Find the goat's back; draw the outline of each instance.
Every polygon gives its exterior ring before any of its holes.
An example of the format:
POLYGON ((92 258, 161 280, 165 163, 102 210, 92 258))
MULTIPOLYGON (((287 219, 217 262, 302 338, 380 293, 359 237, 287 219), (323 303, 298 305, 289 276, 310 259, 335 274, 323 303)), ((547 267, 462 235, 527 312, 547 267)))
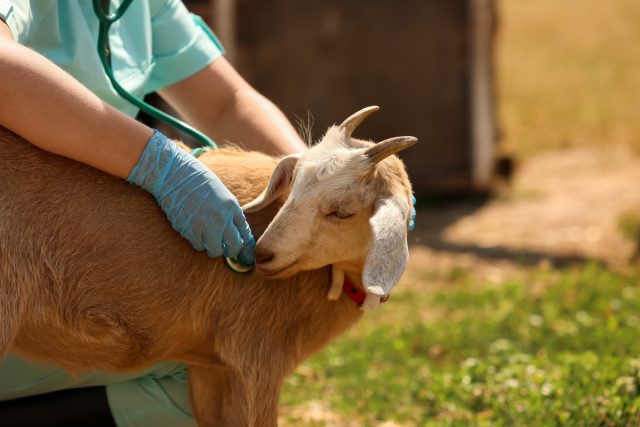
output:
MULTIPOLYGON (((0 319, 0 355, 9 348, 33 359, 54 362, 71 370, 84 369, 122 370, 139 368, 164 359, 182 360, 215 359, 241 364, 278 348, 282 354, 292 353, 287 369, 319 348, 358 319, 361 314, 352 302, 345 299, 330 303, 325 300, 330 278, 326 269, 301 273, 290 279, 268 281, 254 272, 245 276, 230 273, 220 258, 211 260, 204 252, 197 252, 173 230, 151 195, 122 180, 81 164, 41 150, 10 133, 0 129, 0 319)), ((243 204, 256 197, 264 188, 275 165, 275 160, 265 155, 234 150, 219 150, 200 159, 215 172, 243 204)), ((257 236, 265 229, 279 207, 275 204, 272 208, 247 217, 257 236)))

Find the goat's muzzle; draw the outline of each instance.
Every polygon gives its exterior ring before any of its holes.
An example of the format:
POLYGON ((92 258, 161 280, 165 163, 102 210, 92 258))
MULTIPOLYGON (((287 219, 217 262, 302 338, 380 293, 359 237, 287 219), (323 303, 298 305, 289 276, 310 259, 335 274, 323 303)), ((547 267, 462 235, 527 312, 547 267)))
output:
POLYGON ((274 258, 274 253, 259 246, 257 246, 255 250, 255 260, 257 265, 270 263, 274 258))

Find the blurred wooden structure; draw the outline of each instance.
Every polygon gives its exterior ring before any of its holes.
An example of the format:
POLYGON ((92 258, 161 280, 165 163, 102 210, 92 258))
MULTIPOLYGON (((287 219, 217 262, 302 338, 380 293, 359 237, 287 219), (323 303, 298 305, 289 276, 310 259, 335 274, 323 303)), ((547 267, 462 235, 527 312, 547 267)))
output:
POLYGON ((298 117, 306 120, 309 111, 314 117, 313 137, 317 139, 328 126, 366 105, 379 104, 383 109, 357 130, 357 137, 378 139, 407 134, 419 136, 420 144, 403 154, 416 190, 422 193, 454 193, 489 190, 494 172, 496 133, 493 60, 496 13, 495 0, 212 0, 199 3, 197 12, 209 14, 209 21, 229 51, 230 59, 244 76, 261 92, 276 103, 293 122, 298 117))

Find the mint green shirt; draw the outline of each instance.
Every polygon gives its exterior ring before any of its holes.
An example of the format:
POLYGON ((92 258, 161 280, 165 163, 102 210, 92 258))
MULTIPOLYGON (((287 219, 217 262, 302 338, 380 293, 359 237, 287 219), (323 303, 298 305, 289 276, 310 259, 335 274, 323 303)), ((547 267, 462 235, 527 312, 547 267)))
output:
MULTIPOLYGON (((199 17, 192 16, 180 0, 135 0, 120 20, 112 25, 109 34, 112 57, 112 64, 117 81, 129 92, 139 97, 179 82, 203 68, 223 53, 223 48, 213 34, 199 17)), ((65 70, 102 99, 130 116, 136 116, 138 109, 119 96, 112 87, 104 72, 97 52, 98 20, 94 13, 91 0, 0 0, 0 18, 7 23, 16 41, 35 50, 65 70)), ((112 11, 122 0, 112 0, 112 11)))
MULTIPOLYGON (((139 97, 178 82, 202 69, 223 53, 221 45, 202 21, 188 12, 179 0, 134 0, 122 19, 113 25, 109 33, 113 67, 117 81, 129 92, 139 97)), ((0 401, 69 388, 105 385, 111 411, 119 427, 195 427, 196 423, 190 413, 186 366, 168 361, 138 373, 83 372, 71 376, 56 366, 37 364, 11 354, 0 360, 0 401)), ((130 116, 137 115, 137 108, 120 97, 112 88, 103 70, 97 51, 98 20, 94 14, 91 0, 0 0, 0 18, 7 23, 16 41, 40 53, 69 73, 102 99, 130 116)), ((122 0, 112 1, 114 5, 122 0)))

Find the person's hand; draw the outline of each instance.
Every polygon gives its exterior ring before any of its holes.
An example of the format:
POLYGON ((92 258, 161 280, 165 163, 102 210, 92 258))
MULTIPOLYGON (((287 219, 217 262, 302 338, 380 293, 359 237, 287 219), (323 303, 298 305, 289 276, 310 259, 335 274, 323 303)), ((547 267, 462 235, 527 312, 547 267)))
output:
POLYGON ((410 219, 409 226, 409 231, 413 231, 415 224, 416 212, 415 208, 416 200, 415 196, 412 195, 412 203, 410 219))
POLYGON ((254 256, 255 240, 241 208, 236 199, 215 174, 187 152, 182 150, 156 130, 138 162, 127 179, 131 183, 138 185, 152 194, 176 230, 191 243, 196 250, 206 250, 209 256, 238 257, 242 263, 252 265, 255 260, 254 256))

